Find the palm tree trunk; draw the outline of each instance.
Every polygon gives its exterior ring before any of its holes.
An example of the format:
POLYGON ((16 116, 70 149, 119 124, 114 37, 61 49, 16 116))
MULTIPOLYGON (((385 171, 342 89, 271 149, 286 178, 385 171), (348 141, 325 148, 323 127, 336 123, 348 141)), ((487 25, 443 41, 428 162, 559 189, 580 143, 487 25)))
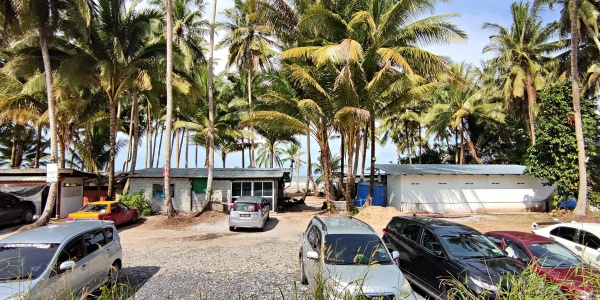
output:
POLYGON ((457 164, 459 163, 459 159, 458 156, 459 152, 458 147, 459 149, 458 134, 458 133, 455 129, 454 131, 455 143, 455 164, 457 164))
POLYGON ((483 164, 484 163, 482 159, 478 157, 475 147, 472 141, 468 138, 466 138, 466 143, 469 148, 471 155, 475 161, 479 164, 483 164))
POLYGON ((404 121, 405 127, 404 125, 406 138, 407 144, 407 150, 408 152, 409 164, 413 165, 412 164, 412 148, 410 140, 410 136, 409 132, 408 123, 407 121, 404 121))
POLYGON ((369 132, 368 125, 365 125, 363 138, 361 142, 362 142, 361 168, 361 181, 365 181, 365 175, 364 177, 366 162, 366 154, 369 132))
POLYGON ((175 143, 175 167, 178 168, 179 168, 180 156, 179 154, 181 150, 179 141, 181 136, 181 131, 180 129, 176 129, 174 133, 175 135, 173 142, 175 143))
POLYGON ((189 154, 189 130, 184 131, 186 132, 185 141, 186 139, 185 156, 185 166, 186 170, 188 168, 189 154))
MULTIPOLYGON (((355 147, 356 150, 354 151, 355 155, 353 165, 354 163, 353 172, 354 176, 356 176, 358 169, 359 160, 361 156, 363 136, 361 134, 360 129, 359 127, 358 134, 358 138, 355 147)), ((362 178, 362 173, 361 176, 362 178)))
MULTIPOLYGON (((159 140, 159 133, 161 129, 159 126, 160 126, 160 122, 158 118, 155 122, 154 133, 154 140, 152 145, 151 154, 150 166, 151 168, 154 164, 154 158, 157 157, 156 154, 157 146, 156 144, 159 140)), ((162 143, 162 133, 161 136, 160 142, 162 143)), ((158 166, 158 161, 156 166, 157 168, 158 166)))
POLYGON ((166 107, 166 118, 165 122, 166 132, 166 142, 164 172, 164 192, 167 209, 167 218, 172 218, 174 214, 173 203, 170 194, 170 177, 171 143, 172 121, 173 99, 172 91, 173 69, 173 28, 172 5, 172 0, 166 0, 166 42, 167 46, 166 79, 166 96, 167 100, 166 107))
POLYGON ((195 167, 198 168, 198 153, 199 148, 198 144, 195 144, 195 167))
MULTIPOLYGON (((248 69, 247 81, 248 91, 248 101, 249 105, 250 117, 252 118, 253 114, 252 99, 252 90, 251 86, 252 82, 251 83, 252 77, 252 69, 250 66, 248 69)), ((250 142, 250 165, 253 169, 254 168, 256 163, 255 158, 255 156, 254 137, 251 137, 250 142)), ((251 132, 254 133, 254 128, 251 124, 251 132)))
POLYGON ((151 140, 152 135, 151 126, 151 122, 150 107, 148 103, 146 113, 147 113, 146 124, 146 147, 145 160, 144 164, 145 168, 150 168, 152 164, 149 164, 149 159, 151 140))
POLYGON ((338 186, 342 195, 345 195, 345 186, 343 181, 344 177, 344 173, 345 155, 345 140, 344 135, 345 134, 341 133, 340 153, 341 157, 340 164, 340 171, 338 176, 339 184, 338 186))
MULTIPOLYGON (((51 154, 50 163, 57 163, 57 137, 56 126, 57 122, 56 117, 56 100, 53 94, 53 84, 51 64, 46 35, 44 31, 40 31, 40 44, 42 55, 46 85, 46 89, 48 104, 48 114, 50 133, 50 156, 51 154)), ((58 192, 58 183, 54 182, 50 184, 50 186, 45 207, 41 215, 36 222, 29 227, 33 228, 42 226, 48 223, 51 217, 51 214, 55 206, 58 192)))
MULTIPOLYGON (((128 169, 129 163, 131 160, 132 145, 133 129, 133 124, 134 112, 133 108, 132 109, 130 119, 130 125, 128 138, 127 149, 127 156, 125 162, 124 161, 123 172, 124 172, 128 169)), ((133 98, 132 100, 132 106, 133 106, 133 98)))
MULTIPOLYGON (((132 146, 131 165, 129 171, 129 175, 135 173, 137 160, 137 156, 139 140, 139 111, 138 94, 134 90, 132 98, 132 125, 134 129, 132 146)), ((124 192, 128 192, 130 186, 130 182, 131 181, 127 180, 124 188, 124 192)))
POLYGON ((41 147, 42 141, 41 143, 42 135, 42 127, 43 126, 39 125, 37 127, 36 146, 34 162, 33 168, 39 168, 39 162, 41 154, 41 147))
POLYGON ((66 149, 65 142, 62 136, 63 135, 59 135, 58 141, 59 143, 60 153, 61 153, 59 161, 60 161, 60 163, 59 167, 61 168, 65 168, 66 160, 66 149))
POLYGON ((461 119, 460 138, 461 142, 460 151, 460 164, 464 164, 464 121, 465 120, 461 119))
POLYGON ((208 103, 208 112, 209 126, 208 137, 209 141, 208 160, 208 168, 207 191, 206 200, 204 201, 202 211, 204 211, 208 204, 212 199, 212 191, 214 167, 214 110, 213 87, 214 49, 214 37, 216 12, 217 0, 213 0, 212 7, 212 11, 210 25, 210 38, 209 51, 208 68, 207 81, 208 103))
MULTIPOLYGON (((165 133, 165 131, 163 127, 161 125, 160 130, 160 134, 159 141, 158 152, 156 156, 156 168, 160 167, 159 166, 160 156, 162 147, 163 137, 165 133)), ((168 132, 167 135, 169 134, 168 132)))
POLYGON ((113 97, 113 95, 109 95, 109 119, 110 117, 109 126, 110 130, 109 152, 108 175, 108 182, 107 199, 112 200, 114 196, 114 173, 115 165, 116 149, 117 121, 116 110, 116 106, 118 100, 113 97))
POLYGON ((536 102, 536 91, 530 74, 527 74, 525 82, 525 86, 527 91, 528 105, 528 121, 530 137, 533 145, 535 145, 536 139, 534 125, 534 110, 536 102))
POLYGON ((574 210, 574 214, 578 216, 585 216, 587 213, 587 182, 586 155, 583 131, 580 98, 578 61, 579 31, 579 20, 578 13, 581 6, 581 0, 572 0, 568 2, 571 24, 571 71, 573 107, 575 120, 575 130, 577 142, 578 154, 579 183, 578 198, 577 204, 574 210))
POLYGON ((184 132, 181 132, 180 137, 178 151, 176 154, 177 155, 176 158, 177 160, 176 167, 179 168, 179 165, 181 153, 183 150, 183 143, 185 136, 185 129, 181 129, 179 130, 184 132))
POLYGON ((11 155, 10 164, 10 168, 15 168, 18 166, 15 166, 16 156, 16 142, 17 138, 15 137, 13 137, 13 139, 11 149, 11 155))
POLYGON ((222 149, 221 152, 221 156, 222 160, 223 168, 225 168, 226 160, 227 153, 226 151, 222 149))
MULTIPOLYGON (((348 134, 347 143, 348 141, 347 153, 347 170, 345 190, 345 195, 346 207, 349 208, 352 206, 352 186, 354 183, 352 171, 353 162, 354 154, 353 146, 352 144, 353 140, 351 135, 353 134, 353 130, 347 129, 348 134)), ((342 184, 343 186, 343 181, 342 184)))
POLYGON ((270 168, 273 168, 274 166, 274 146, 275 142, 270 142, 269 149, 269 162, 270 168))
POLYGON ((422 138, 421 125, 419 122, 418 127, 418 133, 419 141, 418 139, 419 147, 419 164, 423 163, 422 162, 422 138))
MULTIPOLYGON (((310 189, 310 183, 312 179, 312 166, 310 141, 311 137, 310 135, 310 131, 308 129, 307 136, 307 171, 306 186, 306 190, 307 194, 310 189)), ((316 187, 313 180, 313 186, 316 191, 316 187)))
POLYGON ((375 163, 376 159, 375 154, 375 121, 374 116, 373 119, 369 122, 371 122, 370 134, 371 136, 371 157, 370 170, 371 168, 370 177, 370 182, 369 186, 368 199, 372 199, 374 190, 375 167, 375 163))
POLYGON ((245 139, 243 136, 242 139, 241 149, 242 155, 242 168, 245 168, 246 167, 245 162, 245 139))

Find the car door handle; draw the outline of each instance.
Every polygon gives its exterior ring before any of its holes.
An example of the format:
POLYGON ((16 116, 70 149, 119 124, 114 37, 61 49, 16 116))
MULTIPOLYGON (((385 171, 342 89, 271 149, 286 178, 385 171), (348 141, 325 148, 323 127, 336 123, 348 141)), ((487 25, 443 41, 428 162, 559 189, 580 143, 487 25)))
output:
POLYGON ((85 270, 87 266, 87 264, 83 264, 81 267, 82 270, 85 270))

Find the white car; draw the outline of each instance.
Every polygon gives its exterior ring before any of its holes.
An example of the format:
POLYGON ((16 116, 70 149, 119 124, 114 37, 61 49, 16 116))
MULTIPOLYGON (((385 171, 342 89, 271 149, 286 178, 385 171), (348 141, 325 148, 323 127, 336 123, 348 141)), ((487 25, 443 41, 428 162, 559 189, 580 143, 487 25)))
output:
POLYGON ((264 230, 265 224, 270 218, 270 204, 265 198, 258 196, 240 196, 231 207, 229 217, 229 230, 232 231, 238 228, 259 228, 260 230, 264 230))
POLYGON ((584 261, 588 262, 600 268, 600 223, 582 223, 574 222, 570 223, 550 222, 532 223, 532 232, 539 235, 553 239, 562 244, 578 255, 582 257, 584 261), (541 229, 540 225, 550 225, 541 229))

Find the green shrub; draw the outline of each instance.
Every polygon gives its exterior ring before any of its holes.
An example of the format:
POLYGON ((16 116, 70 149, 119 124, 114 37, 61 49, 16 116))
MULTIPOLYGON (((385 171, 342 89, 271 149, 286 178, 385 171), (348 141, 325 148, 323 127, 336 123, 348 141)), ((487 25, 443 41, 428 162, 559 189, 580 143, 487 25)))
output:
POLYGON ((600 193, 598 192, 590 191, 588 195, 589 205, 593 206, 598 207, 600 208, 600 193))
POLYGON ((121 202, 130 207, 138 208, 142 217, 147 216, 152 214, 152 210, 150 205, 146 199, 143 191, 139 191, 138 193, 134 194, 125 193, 121 195, 120 200, 121 202))

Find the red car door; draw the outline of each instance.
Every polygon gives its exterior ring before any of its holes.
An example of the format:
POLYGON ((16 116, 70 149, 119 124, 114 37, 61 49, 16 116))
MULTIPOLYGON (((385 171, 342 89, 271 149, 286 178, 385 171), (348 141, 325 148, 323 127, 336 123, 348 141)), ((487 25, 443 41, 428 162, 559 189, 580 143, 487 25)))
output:
POLYGON ((118 203, 115 203, 111 204, 110 218, 115 224, 116 225, 122 224, 123 222, 123 212, 118 205, 118 203))

